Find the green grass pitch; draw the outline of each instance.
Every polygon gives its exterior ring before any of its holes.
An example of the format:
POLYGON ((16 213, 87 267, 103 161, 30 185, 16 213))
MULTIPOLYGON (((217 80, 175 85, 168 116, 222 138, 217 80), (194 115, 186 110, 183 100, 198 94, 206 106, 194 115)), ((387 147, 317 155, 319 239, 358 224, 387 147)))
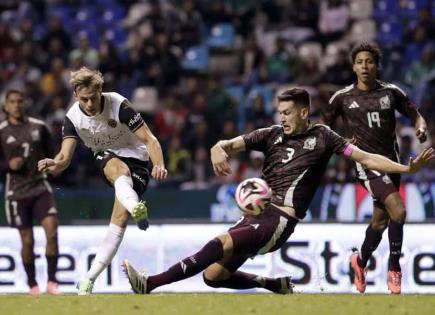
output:
POLYGON ((119 294, 104 294, 81 297, 75 295, 51 296, 4 295, 0 295, 0 306, 1 314, 46 315, 66 315, 70 314, 79 315, 122 315, 135 314, 150 315, 154 314, 163 315, 167 314, 180 315, 186 314, 193 315, 199 314, 204 315, 223 314, 228 315, 247 314, 251 315, 294 314, 301 315, 305 314, 360 315, 378 314, 383 315, 414 315, 435 314, 435 296, 427 295, 404 295, 394 296, 388 295, 324 294, 297 294, 284 296, 269 294, 224 294, 220 293, 208 294, 153 294, 149 295, 119 294))

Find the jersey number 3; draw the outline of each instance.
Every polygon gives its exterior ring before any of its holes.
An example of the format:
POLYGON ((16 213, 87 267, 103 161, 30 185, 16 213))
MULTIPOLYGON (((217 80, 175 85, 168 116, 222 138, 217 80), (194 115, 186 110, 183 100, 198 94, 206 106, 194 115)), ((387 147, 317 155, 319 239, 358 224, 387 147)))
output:
POLYGON ((368 124, 370 128, 374 128, 373 127, 376 123, 377 127, 381 127, 380 120, 379 112, 368 112, 367 114, 368 124))
POLYGON ((282 159, 282 163, 287 163, 292 159, 295 152, 296 151, 292 148, 286 148, 287 153, 287 157, 284 159, 282 159))

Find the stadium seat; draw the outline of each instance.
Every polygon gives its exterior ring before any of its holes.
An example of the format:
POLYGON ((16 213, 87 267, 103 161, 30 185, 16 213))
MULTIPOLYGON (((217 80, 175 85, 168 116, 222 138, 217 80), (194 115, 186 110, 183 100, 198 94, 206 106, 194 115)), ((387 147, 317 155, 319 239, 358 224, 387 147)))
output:
POLYGON ((400 20, 393 19, 391 20, 386 20, 380 23, 378 30, 377 40, 381 46, 386 47, 390 47, 401 44, 402 37, 403 33, 403 27, 400 20))
POLYGON ((372 15, 375 19, 380 20, 393 16, 397 16, 398 15, 399 7, 399 1, 395 0, 375 0, 374 3, 373 13, 372 15))
POLYGON ((349 34, 348 41, 352 43, 355 43, 367 41, 372 41, 376 36, 376 25, 374 21, 368 19, 366 20, 360 20, 356 21, 353 24, 349 34))
POLYGON ((221 23, 214 25, 211 29, 206 41, 208 47, 213 48, 229 49, 233 47, 235 39, 235 33, 234 26, 229 23, 221 23))
POLYGON ((92 27, 85 29, 78 29, 77 33, 78 35, 76 39, 81 39, 79 38, 87 37, 89 41, 91 46, 94 48, 98 48, 99 42, 99 34, 95 28, 90 28, 92 27))
POLYGON ((75 16, 75 22, 78 27, 85 28, 91 26, 96 26, 98 19, 97 9, 95 6, 91 5, 85 5, 77 9, 75 16))
POLYGON ((184 70, 191 70, 200 71, 208 69, 209 59, 208 47, 200 45, 202 46, 193 46, 187 49, 182 60, 181 65, 184 70))
POLYGON ((109 26, 117 25, 125 16, 125 12, 124 8, 118 5, 109 5, 102 9, 101 19, 100 22, 102 25, 109 26))
POLYGON ((113 42, 116 46, 122 46, 125 42, 127 39, 127 33, 122 27, 118 26, 105 30, 104 34, 104 38, 108 40, 113 42))
POLYGON ((264 100, 265 110, 267 114, 272 115, 274 112, 274 96, 275 94, 273 88, 267 85, 257 85, 253 87, 252 87, 248 94, 247 93, 246 99, 245 106, 248 107, 252 106, 253 101, 258 95, 262 96, 264 100))
POLYGON ((154 113, 157 107, 158 101, 157 91, 155 87, 149 86, 142 86, 136 88, 133 92, 131 100, 133 107, 136 111, 148 113, 154 113))
POLYGON ((367 0, 363 1, 359 0, 351 0, 350 3, 350 17, 357 20, 361 19, 365 19, 369 18, 372 14, 373 10, 373 5, 372 1, 367 0))
POLYGON ((428 0, 405 0, 407 1, 402 1, 402 5, 400 7, 399 13, 401 17, 411 19, 418 19, 420 11, 425 8, 426 8, 430 5, 429 4, 428 0))
POLYGON ((54 16, 58 17, 61 21, 63 26, 67 28, 71 25, 74 19, 73 15, 73 11, 70 6, 66 5, 57 5, 48 10, 47 16, 54 16))

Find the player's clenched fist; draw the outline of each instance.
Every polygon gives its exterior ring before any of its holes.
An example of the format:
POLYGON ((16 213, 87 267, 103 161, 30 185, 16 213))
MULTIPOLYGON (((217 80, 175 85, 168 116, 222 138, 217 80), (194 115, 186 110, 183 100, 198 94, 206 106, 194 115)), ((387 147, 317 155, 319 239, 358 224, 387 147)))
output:
POLYGON ((153 165, 152 174, 151 172, 152 177, 158 180, 161 180, 166 178, 168 173, 164 166, 160 165, 155 165, 154 167, 153 165))
POLYGON ((38 171, 46 173, 53 173, 56 171, 56 167, 57 163, 54 159, 50 159, 46 158, 39 161, 38 162, 38 171))

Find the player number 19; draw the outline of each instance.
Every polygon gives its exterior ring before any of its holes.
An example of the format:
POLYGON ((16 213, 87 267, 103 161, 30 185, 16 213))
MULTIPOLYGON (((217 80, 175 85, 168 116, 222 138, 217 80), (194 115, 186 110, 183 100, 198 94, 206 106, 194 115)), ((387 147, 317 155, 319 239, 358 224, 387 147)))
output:
POLYGON ((377 127, 381 127, 380 125, 380 121, 379 112, 368 112, 367 114, 368 124, 370 128, 374 128, 373 127, 376 123, 377 127))

